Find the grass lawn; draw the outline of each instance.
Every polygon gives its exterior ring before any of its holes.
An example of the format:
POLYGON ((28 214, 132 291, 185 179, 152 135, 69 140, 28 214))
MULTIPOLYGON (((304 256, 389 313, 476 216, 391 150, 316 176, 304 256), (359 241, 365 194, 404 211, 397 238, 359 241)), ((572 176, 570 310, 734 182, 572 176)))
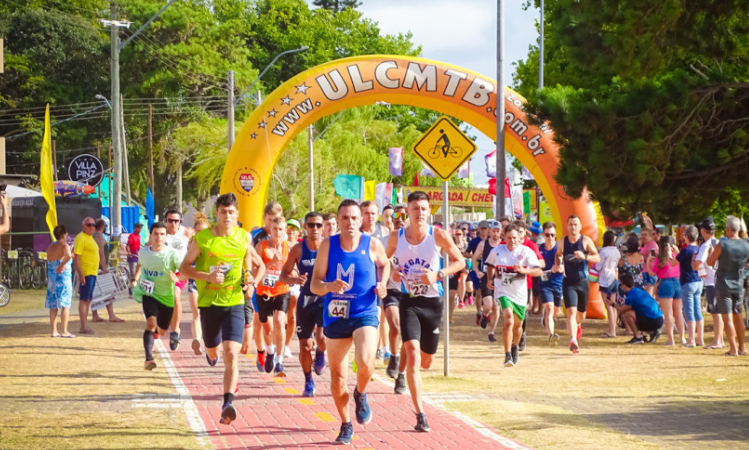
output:
POLYGON ((10 302, 5 306, 0 308, 0 316, 11 313, 28 310, 43 308, 46 294, 46 289, 40 290, 21 290, 15 289, 11 291, 10 302))

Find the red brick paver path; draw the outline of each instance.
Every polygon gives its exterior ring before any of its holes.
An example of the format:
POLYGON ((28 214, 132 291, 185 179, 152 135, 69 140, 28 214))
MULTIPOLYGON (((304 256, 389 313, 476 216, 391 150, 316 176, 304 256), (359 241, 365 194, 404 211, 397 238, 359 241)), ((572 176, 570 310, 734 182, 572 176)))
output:
MULTIPOLYGON (((288 449, 341 448, 331 444, 338 434, 340 423, 329 389, 329 369, 320 377, 315 375, 316 395, 311 399, 302 398, 304 380, 296 349, 291 360, 284 360, 284 367, 288 373, 288 378, 275 378, 256 369, 254 355, 242 356, 240 366, 240 390, 234 404, 238 411, 238 419, 229 426, 219 424, 222 395, 223 363, 213 368, 209 367, 204 357, 195 356, 189 348, 189 325, 184 327, 183 346, 176 352, 169 352, 180 378, 189 391, 207 432, 207 436, 216 449, 288 449)), ((431 433, 417 433, 412 429, 416 422, 410 395, 394 395, 391 387, 380 381, 372 381, 367 388, 368 398, 373 414, 373 421, 365 426, 354 423, 355 436, 350 448, 363 449, 407 449, 432 448, 444 450, 489 449, 523 449, 528 448, 484 428, 483 434, 470 424, 447 412, 431 405, 426 405, 426 411, 431 429, 431 433)), ((353 391, 355 379, 352 374, 349 378, 349 391, 353 391)), ((351 413, 354 417, 353 398, 351 398, 351 413)))

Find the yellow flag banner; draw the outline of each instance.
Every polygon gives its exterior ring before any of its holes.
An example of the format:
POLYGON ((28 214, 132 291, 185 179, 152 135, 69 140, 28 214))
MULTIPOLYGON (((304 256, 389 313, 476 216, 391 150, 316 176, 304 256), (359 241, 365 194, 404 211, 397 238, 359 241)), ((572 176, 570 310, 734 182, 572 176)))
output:
POLYGON ((377 182, 373 180, 371 181, 365 181, 365 192, 364 199, 365 201, 370 200, 375 200, 375 196, 376 186, 377 182))
POLYGON ((49 207, 46 217, 46 221, 54 241, 53 229, 57 226, 57 218, 54 189, 53 186, 53 165, 51 151, 51 132, 49 110, 49 105, 47 104, 45 115, 45 126, 41 152, 40 175, 40 182, 42 194, 49 207))
MULTIPOLYGON (((493 207, 493 195, 489 193, 487 188, 471 188, 449 187, 448 194, 449 205, 457 207, 466 207, 489 208, 493 207)), ((436 201, 440 206, 443 201, 443 194, 442 187, 413 186, 404 186, 404 198, 414 191, 423 191, 429 196, 430 200, 434 205, 436 201)))

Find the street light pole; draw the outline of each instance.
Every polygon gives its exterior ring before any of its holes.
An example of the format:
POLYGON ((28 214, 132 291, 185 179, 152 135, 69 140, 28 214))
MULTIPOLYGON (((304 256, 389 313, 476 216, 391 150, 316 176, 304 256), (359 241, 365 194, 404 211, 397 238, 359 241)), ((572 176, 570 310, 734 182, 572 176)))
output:
POLYGON ((503 4, 502 0, 497 0, 497 76, 496 121, 496 131, 497 135, 496 142, 496 210, 495 218, 498 220, 504 213, 505 207, 504 185, 506 176, 505 157, 505 105, 504 94, 503 65, 504 53, 503 4))
POLYGON ((310 48, 306 46, 302 46, 302 47, 295 49, 288 50, 280 53, 268 64, 254 81, 235 99, 235 105, 237 105, 263 76, 276 61, 281 57, 287 54, 295 53, 300 52, 304 52, 310 48))
POLYGON ((234 100, 234 72, 229 70, 228 75, 228 80, 227 84, 228 94, 227 117, 228 123, 228 151, 231 151, 235 138, 234 115, 234 109, 235 105, 234 100))

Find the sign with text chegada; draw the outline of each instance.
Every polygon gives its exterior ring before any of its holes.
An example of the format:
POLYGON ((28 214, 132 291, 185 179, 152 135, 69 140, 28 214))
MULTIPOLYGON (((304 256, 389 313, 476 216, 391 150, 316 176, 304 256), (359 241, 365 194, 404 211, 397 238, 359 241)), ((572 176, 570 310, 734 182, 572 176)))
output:
MULTIPOLYGON (((449 198, 448 198, 450 206, 460 207, 493 208, 494 196, 488 192, 487 188, 470 188, 450 187, 448 192, 449 198)), ((417 191, 423 191, 428 195, 432 204, 443 202, 443 194, 442 187, 412 186, 403 186, 405 198, 412 192, 417 191)))

